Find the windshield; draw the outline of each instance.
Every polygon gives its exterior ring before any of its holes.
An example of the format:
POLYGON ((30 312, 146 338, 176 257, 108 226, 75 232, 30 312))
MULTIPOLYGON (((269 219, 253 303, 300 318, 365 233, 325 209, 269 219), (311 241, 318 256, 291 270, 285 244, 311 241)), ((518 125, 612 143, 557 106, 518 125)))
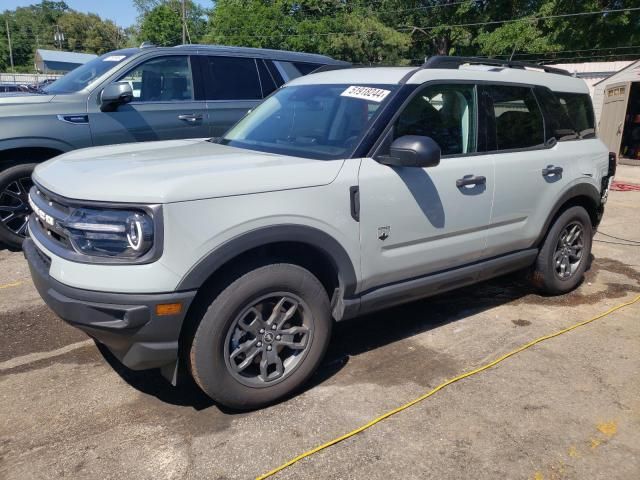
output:
POLYGON ((318 159, 336 159, 349 157, 374 120, 381 108, 391 97, 390 93, 398 87, 386 85, 302 85, 282 88, 268 98, 230 130, 219 142, 227 145, 266 152, 318 159))
POLYGON ((49 94, 64 94, 77 92, 85 88, 94 80, 101 76, 109 70, 131 56, 132 52, 116 51, 103 55, 88 62, 76 68, 54 82, 42 88, 42 91, 49 94))

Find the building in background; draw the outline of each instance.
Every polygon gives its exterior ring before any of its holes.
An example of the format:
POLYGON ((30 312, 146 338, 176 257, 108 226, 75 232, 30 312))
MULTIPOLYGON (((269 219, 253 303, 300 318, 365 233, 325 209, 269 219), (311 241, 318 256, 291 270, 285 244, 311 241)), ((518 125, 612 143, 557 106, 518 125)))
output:
POLYGON ((615 152, 622 163, 640 165, 640 60, 635 60, 619 71, 594 85, 593 99, 599 136, 612 152, 615 152))
POLYGON ((80 53, 51 50, 37 49, 35 57, 35 66, 37 71, 44 74, 53 73, 66 73, 87 62, 97 57, 97 55, 91 54, 80 53))

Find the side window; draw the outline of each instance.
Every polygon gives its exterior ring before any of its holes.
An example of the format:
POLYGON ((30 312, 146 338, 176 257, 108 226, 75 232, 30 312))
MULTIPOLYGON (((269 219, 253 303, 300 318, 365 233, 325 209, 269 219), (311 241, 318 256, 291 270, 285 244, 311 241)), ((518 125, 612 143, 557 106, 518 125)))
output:
POLYGON ((554 92, 566 114, 571 120, 581 138, 595 138, 595 122, 591 100, 589 94, 583 94, 559 92, 554 92))
POLYGON ((132 86, 134 101, 147 102, 182 101, 188 101, 193 99, 193 84, 189 58, 185 56, 167 56, 151 59, 139 65, 118 80, 122 82, 127 82, 132 86))
POLYGON ((283 78, 287 82, 299 77, 303 75, 301 73, 292 62, 282 61, 274 61, 274 63, 283 78))
POLYGON ((263 98, 256 62, 253 58, 249 58, 214 56, 207 57, 208 71, 205 72, 205 80, 208 100, 251 100, 263 98))
POLYGON ((259 59, 257 61, 260 80, 262 87, 262 92, 264 97, 266 97, 278 88, 275 80, 265 64, 264 60, 259 59))
POLYGON ((294 65, 297 69, 302 75, 307 75, 311 73, 315 70, 322 66, 321 64, 302 62, 293 62, 294 65))
POLYGON ((547 141, 552 138, 558 141, 576 140, 579 136, 578 132, 571 118, 568 116, 567 111, 563 106, 556 95, 549 89, 545 87, 535 87, 535 94, 546 115, 545 120, 546 132, 545 137, 547 141))
POLYGON ((495 85, 483 87, 483 100, 486 105, 486 112, 489 116, 489 124, 493 123, 493 131, 489 128, 487 139, 487 151, 519 149, 531 147, 544 144, 545 139, 544 130, 544 120, 536 99, 531 89, 527 87, 519 87, 495 85))
POLYGON ((269 71, 269 72, 276 83, 278 87, 283 85, 285 82, 277 67, 275 65, 274 61, 270 60, 265 60, 265 63, 269 71))
POLYGON ((476 114, 475 89, 474 85, 460 85, 434 85, 426 87, 413 98, 398 117, 393 127, 393 136, 391 140, 407 135, 417 135, 430 137, 440 146, 442 155, 457 155, 476 152, 476 114))

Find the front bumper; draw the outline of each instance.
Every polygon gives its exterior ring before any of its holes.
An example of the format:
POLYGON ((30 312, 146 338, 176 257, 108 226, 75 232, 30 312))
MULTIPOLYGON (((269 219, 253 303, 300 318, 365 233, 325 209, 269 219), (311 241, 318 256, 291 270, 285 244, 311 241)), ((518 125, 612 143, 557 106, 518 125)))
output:
POLYGON ((27 238, 23 244, 24 254, 28 262, 34 284, 47 305, 66 322, 78 328, 108 347, 111 352, 127 367, 137 370, 160 367, 175 363, 178 353, 178 341, 183 321, 197 291, 178 292, 155 294, 130 294, 99 292, 70 287, 59 282, 49 275, 50 260, 35 244, 32 240, 27 238), (182 308, 179 314, 160 316, 156 314, 156 305, 182 302, 182 308))

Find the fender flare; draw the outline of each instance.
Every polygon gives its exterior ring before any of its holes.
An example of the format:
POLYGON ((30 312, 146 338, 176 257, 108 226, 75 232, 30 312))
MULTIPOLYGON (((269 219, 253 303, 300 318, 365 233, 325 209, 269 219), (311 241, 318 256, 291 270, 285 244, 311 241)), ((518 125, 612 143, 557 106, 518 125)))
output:
POLYGON ((544 239, 550 227, 552 222, 557 216, 562 206, 574 198, 579 197, 587 197, 593 202, 596 209, 601 209, 601 198, 600 193, 595 186, 589 183, 581 183, 572 186, 564 192, 556 202, 545 222, 544 226, 534 244, 535 246, 539 246, 544 239))
POLYGON ((5 152, 11 150, 25 148, 45 148, 58 151, 64 153, 78 148, 68 143, 53 138, 41 137, 25 137, 21 138, 14 138, 0 141, 0 152, 5 152))
POLYGON ((198 261, 181 280, 176 288, 176 291, 199 289, 208 278, 227 262, 252 249, 274 243, 283 242, 294 242, 308 245, 321 251, 331 262, 333 267, 337 273, 343 297, 351 295, 356 291, 357 279, 354 267, 348 254, 342 245, 332 236, 316 228, 302 225, 290 224, 283 224, 254 229, 231 239, 216 248, 198 261))

